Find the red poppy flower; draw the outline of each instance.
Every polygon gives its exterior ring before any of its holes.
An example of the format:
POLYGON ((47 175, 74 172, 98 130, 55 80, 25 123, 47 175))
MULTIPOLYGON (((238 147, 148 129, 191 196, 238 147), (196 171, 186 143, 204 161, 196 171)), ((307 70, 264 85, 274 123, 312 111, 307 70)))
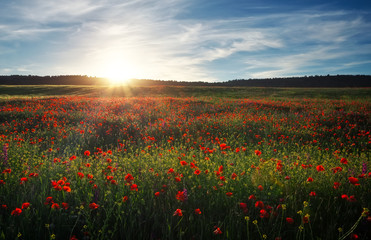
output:
POLYGON ((130 187, 131 190, 134 191, 138 191, 138 187, 137 184, 132 184, 130 187))
POLYGON ((99 205, 93 202, 94 203, 91 203, 89 204, 89 208, 94 210, 95 208, 96 210, 99 206, 99 205))
POLYGON ((196 169, 194 173, 196 175, 198 175, 202 172, 198 169, 196 169))
POLYGON ((263 190, 263 186, 261 185, 259 185, 258 188, 258 190, 262 191, 263 190))
POLYGON ((125 203, 128 199, 127 195, 126 197, 125 195, 122 199, 123 203, 125 203))
POLYGON ((199 209, 195 209, 195 214, 200 215, 202 213, 200 209, 198 208, 199 209))
POLYGON ((88 150, 87 149, 84 153, 85 156, 90 156, 90 151, 88 150))
POLYGON ((22 212, 23 211, 19 208, 17 208, 11 212, 11 215, 16 216, 20 215, 22 212))
POLYGON ((343 164, 348 164, 348 162, 346 158, 341 158, 340 162, 343 164))
POLYGON ((134 178, 129 172, 125 177, 125 181, 130 182, 134 180, 134 178))
POLYGON ((181 209, 176 209, 176 210, 173 215, 174 216, 182 216, 183 214, 181 209))
POLYGON ((62 208, 66 210, 69 208, 69 204, 64 202, 62 202, 62 208))
POLYGON ((47 197, 45 203, 43 204, 47 205, 51 203, 53 203, 53 198, 51 197, 47 197))
POLYGON ((183 167, 184 166, 188 164, 186 161, 180 161, 180 163, 183 167))
POLYGON ((318 165, 316 168, 318 172, 323 171, 325 170, 323 166, 322 165, 318 165))
POLYGON ((313 182, 313 178, 309 177, 307 180, 307 182, 313 182))
POLYGON ((338 189, 340 185, 340 183, 338 182, 334 182, 333 188, 336 189, 338 189))
POLYGON ((160 194, 160 192, 156 192, 155 195, 157 198, 160 194))
POLYGON ((227 192, 226 195, 230 197, 231 196, 234 194, 231 192, 227 192))
POLYGON ((68 186, 63 186, 63 191, 67 192, 71 192, 71 188, 68 186))
POLYGON ((264 207, 264 203, 262 201, 258 201, 255 203, 255 207, 258 208, 259 208, 263 209, 264 207))
POLYGON ((231 178, 231 179, 235 180, 237 176, 237 174, 236 173, 232 173, 231 178))
POLYGON ((30 204, 29 202, 26 202, 22 204, 22 209, 26 209, 29 208, 30 204))
POLYGON ((294 223, 294 219, 290 217, 287 217, 286 220, 287 223, 292 224, 294 223))
POLYGON ((313 190, 312 192, 310 192, 309 196, 313 196, 312 197, 316 196, 316 194, 313 190))
POLYGON ((222 232, 220 228, 218 228, 220 227, 216 228, 213 232, 214 235, 218 235, 222 234, 222 232))
POLYGON ((357 182, 359 181, 358 178, 353 177, 349 177, 348 179, 351 184, 356 185, 361 185, 357 182))
POLYGON ((53 209, 60 209, 60 205, 57 203, 53 203, 51 207, 53 209))
POLYGON ((255 152, 255 155, 259 156, 263 153, 261 151, 257 150, 253 151, 255 152))

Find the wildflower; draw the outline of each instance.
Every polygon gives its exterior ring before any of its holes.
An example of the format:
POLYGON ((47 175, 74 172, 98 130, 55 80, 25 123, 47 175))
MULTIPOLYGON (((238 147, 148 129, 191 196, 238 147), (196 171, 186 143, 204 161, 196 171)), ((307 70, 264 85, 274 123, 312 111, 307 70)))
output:
POLYGON ((343 199, 344 199, 348 200, 348 196, 346 194, 342 194, 341 197, 343 199))
POLYGON ((231 179, 235 180, 237 176, 237 174, 236 173, 232 173, 231 178, 231 179))
POLYGON ((313 182, 313 178, 309 177, 307 180, 307 182, 313 182))
POLYGON ((51 197, 47 197, 45 203, 43 204, 47 205, 51 203, 53 203, 53 198, 51 197))
POLYGON ((341 158, 340 163, 344 164, 348 164, 348 162, 346 158, 341 158))
POLYGON ((185 161, 180 161, 180 163, 182 166, 186 166, 188 163, 185 161))
POLYGON ((134 191, 138 191, 138 187, 137 184, 132 184, 130 187, 131 190, 134 191))
POLYGON ((200 215, 202 213, 200 209, 198 208, 196 209, 195 210, 195 214, 200 215))
POLYGON ((308 214, 306 214, 303 218, 303 223, 308 223, 309 221, 309 219, 310 215, 308 214))
POLYGON ((202 172, 198 169, 196 169, 194 173, 196 175, 198 175, 202 172))
POLYGON ((246 203, 241 202, 240 204, 239 202, 239 207, 242 209, 245 214, 248 212, 247 205, 246 203))
POLYGON ((353 195, 349 196, 349 197, 348 201, 351 202, 356 202, 357 201, 354 195, 353 195))
POLYGON ((160 194, 160 192, 157 192, 154 194, 157 198, 160 194))
POLYGON ((28 178, 24 177, 19 180, 21 181, 20 184, 22 184, 28 181, 28 178))
POLYGON ((82 179, 84 176, 84 174, 80 172, 77 173, 78 177, 82 179))
POLYGON ((255 155, 259 156, 263 153, 261 151, 257 150, 253 151, 255 152, 255 155))
POLYGON ((288 217, 287 216, 286 221, 288 224, 293 224, 294 223, 294 219, 290 217, 288 217))
POLYGON ((71 188, 68 186, 63 186, 63 191, 67 192, 71 192, 71 188))
POLYGON ((351 240, 355 240, 360 238, 359 237, 357 234, 353 233, 352 233, 350 237, 351 240))
POLYGON ((313 197, 316 196, 316 193, 313 191, 309 193, 309 196, 313 197))
POLYGON ((176 199, 182 202, 187 200, 188 197, 186 192, 184 191, 178 191, 178 193, 176 195, 176 199))
POLYGON ((258 208, 259 208, 263 209, 264 207, 264 203, 262 201, 258 201, 255 203, 255 207, 258 208))
POLYGON ((66 210, 69 208, 69 204, 64 202, 62 202, 62 208, 66 210))
POLYGON ((11 215, 15 216, 19 216, 22 212, 23 211, 19 208, 15 208, 16 209, 11 212, 11 215))
POLYGON ((323 166, 322 165, 318 165, 316 168, 318 172, 323 171, 325 170, 323 166))
POLYGON ((26 202, 22 204, 22 209, 26 209, 29 208, 30 204, 29 202, 26 202))
POLYGON ((334 182, 333 188, 336 189, 338 189, 340 185, 340 183, 338 182, 334 182))
POLYGON ((94 203, 90 203, 89 206, 89 208, 94 210, 98 208, 99 206, 99 205, 93 202, 94 203))
POLYGON ((269 218, 269 214, 265 209, 261 209, 260 212, 260 218, 269 218))
POLYGON ((180 209, 176 209, 176 210, 173 215, 174 216, 183 216, 182 210, 180 209))
POLYGON ((127 195, 126 197, 125 195, 122 199, 123 203, 125 203, 128 199, 127 195))
POLYGON ((60 209, 60 205, 57 203, 53 203, 51 206, 52 209, 60 209))
POLYGON ((252 200, 256 200, 256 197, 254 195, 250 195, 248 199, 250 200, 254 199, 252 200))
POLYGON ((130 182, 134 180, 134 177, 129 173, 125 176, 124 180, 125 178, 125 181, 130 182))
POLYGON ((229 197, 233 195, 233 193, 232 192, 228 192, 225 194, 229 197))
POLYGON ((214 235, 218 235, 222 234, 222 232, 220 228, 218 226, 213 232, 214 235))
POLYGON ((348 179, 350 183, 356 186, 361 185, 357 182, 359 181, 358 178, 353 177, 349 177, 348 179))
POLYGON ((263 186, 261 185, 259 185, 258 188, 258 190, 262 191, 263 190, 263 186))
POLYGON ((85 156, 90 156, 90 151, 88 150, 87 149, 84 153, 85 156))

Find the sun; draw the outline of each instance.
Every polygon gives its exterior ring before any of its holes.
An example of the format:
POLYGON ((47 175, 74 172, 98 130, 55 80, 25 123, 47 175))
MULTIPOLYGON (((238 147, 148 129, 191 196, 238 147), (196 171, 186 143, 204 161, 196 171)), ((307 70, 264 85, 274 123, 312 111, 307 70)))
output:
POLYGON ((109 81, 111 85, 122 85, 127 84, 129 80, 135 78, 135 68, 134 68, 125 62, 121 61, 117 62, 115 62, 108 64, 103 74, 109 81))

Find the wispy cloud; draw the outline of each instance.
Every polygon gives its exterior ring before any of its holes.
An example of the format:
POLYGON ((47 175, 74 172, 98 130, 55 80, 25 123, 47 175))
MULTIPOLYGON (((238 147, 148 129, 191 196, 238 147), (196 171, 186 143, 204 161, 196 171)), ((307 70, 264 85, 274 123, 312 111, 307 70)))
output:
MULTIPOLYGON (((38 0, 7 3, 6 10, 0 10, 0 43, 8 43, 1 48, 8 52, 25 51, 23 60, 13 62, 18 67, 33 66, 32 74, 82 74, 103 76, 109 66, 117 62, 140 78, 169 79, 200 81, 210 81, 229 80, 220 78, 220 66, 216 67, 213 63, 222 60, 238 62, 238 69, 230 65, 224 67, 226 72, 244 72, 240 78, 299 75, 317 71, 320 74, 338 68, 354 66, 358 63, 369 64, 367 60, 358 60, 358 56, 371 55, 370 41, 371 35, 368 30, 371 25, 362 15, 346 10, 323 11, 315 8, 311 10, 273 13, 246 14, 246 16, 233 16, 216 19, 179 17, 183 12, 190 11, 196 6, 197 2, 181 0, 165 0, 161 1, 135 0, 130 1, 84 0, 79 1, 65 0, 56 2, 38 0), (35 43, 39 53, 36 57, 23 48, 35 43), (12 47, 14 42, 18 42, 18 47, 12 47)), ((5 72, 8 67, 0 59, 0 74, 5 72)))

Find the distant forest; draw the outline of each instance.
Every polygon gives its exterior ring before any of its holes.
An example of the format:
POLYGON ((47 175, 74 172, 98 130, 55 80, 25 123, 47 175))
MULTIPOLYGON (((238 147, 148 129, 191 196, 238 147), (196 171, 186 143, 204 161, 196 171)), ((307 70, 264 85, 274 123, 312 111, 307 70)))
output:
MULTIPOLYGON (((289 77, 257 79, 237 79, 224 82, 215 82, 211 83, 205 82, 188 82, 169 80, 132 79, 128 84, 142 86, 212 86, 235 87, 308 87, 324 87, 329 88, 336 87, 340 88, 359 87, 371 87, 371 75, 333 75, 317 76, 289 77)), ((91 77, 78 75, 43 76, 23 75, 12 75, 8 76, 0 76, 0 85, 108 85, 109 81, 104 78, 91 77)))

